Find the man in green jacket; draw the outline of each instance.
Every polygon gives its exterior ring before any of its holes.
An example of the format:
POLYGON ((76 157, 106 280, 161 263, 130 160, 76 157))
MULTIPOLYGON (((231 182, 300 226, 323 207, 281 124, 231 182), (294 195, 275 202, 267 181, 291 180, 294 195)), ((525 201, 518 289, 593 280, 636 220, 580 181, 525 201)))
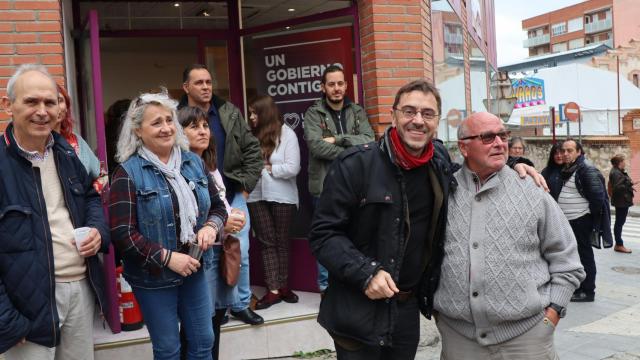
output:
POLYGON ((258 140, 253 136, 239 109, 232 104, 218 97, 213 94, 211 74, 205 66, 200 64, 194 64, 186 68, 183 74, 183 89, 186 95, 182 100, 179 107, 190 106, 200 107, 207 113, 211 134, 215 137, 217 167, 222 175, 226 190, 227 199, 231 206, 244 212, 247 223, 235 235, 240 239, 241 249, 241 268, 238 283, 238 296, 233 304, 217 304, 230 307, 232 315, 246 323, 253 325, 264 323, 264 319, 249 308, 251 293, 249 278, 249 234, 250 222, 246 199, 256 185, 264 165, 258 140))
MULTIPOLYGON (((325 96, 318 100, 307 109, 304 118, 304 132, 309 151, 309 163, 308 167, 309 191, 313 198, 313 204, 315 205, 322 191, 324 181, 329 165, 344 150, 349 147, 374 141, 374 134, 366 116, 364 109, 346 97, 347 84, 342 68, 336 65, 330 65, 323 73, 321 83, 321 89, 325 96)), ((328 274, 325 268, 318 264, 318 286, 323 293, 328 284, 328 274)))

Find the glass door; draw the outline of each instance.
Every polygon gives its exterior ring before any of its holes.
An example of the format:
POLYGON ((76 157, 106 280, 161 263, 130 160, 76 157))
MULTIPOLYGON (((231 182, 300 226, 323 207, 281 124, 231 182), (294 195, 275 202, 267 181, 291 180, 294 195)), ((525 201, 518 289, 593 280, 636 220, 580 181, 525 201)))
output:
MULTIPOLYGON (((202 51, 204 56, 204 65, 206 65, 212 76, 214 92, 215 95, 231 102, 230 93, 229 67, 227 42, 223 40, 203 40, 204 46, 202 51)), ((242 104, 235 104, 237 107, 242 108, 242 104)))

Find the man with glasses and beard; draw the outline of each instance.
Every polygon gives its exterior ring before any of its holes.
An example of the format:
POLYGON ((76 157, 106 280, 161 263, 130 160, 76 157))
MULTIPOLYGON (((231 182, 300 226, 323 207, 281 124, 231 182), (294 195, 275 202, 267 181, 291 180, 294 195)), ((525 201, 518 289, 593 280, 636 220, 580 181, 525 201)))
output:
MULTIPOLYGON (((374 141, 374 134, 363 108, 356 104, 346 97, 347 84, 342 68, 336 65, 331 65, 326 68, 322 74, 321 87, 324 96, 308 108, 304 116, 304 133, 309 151, 309 162, 308 169, 309 189, 314 207, 323 189, 323 184, 329 165, 343 151, 349 147, 374 141)), ((328 277, 326 269, 318 264, 318 285, 321 292, 325 290, 327 286, 328 277)))
POLYGON ((515 172, 505 165, 507 158, 507 142, 509 135, 501 120, 491 113, 479 112, 472 115, 458 127, 458 146, 465 160, 461 170, 454 175, 458 187, 449 195, 447 224, 439 285, 435 294, 434 306, 438 328, 442 336, 442 359, 487 359, 492 358, 517 359, 557 359, 553 338, 555 328, 560 318, 564 317, 571 296, 585 276, 571 227, 553 198, 529 179, 521 180, 515 172))

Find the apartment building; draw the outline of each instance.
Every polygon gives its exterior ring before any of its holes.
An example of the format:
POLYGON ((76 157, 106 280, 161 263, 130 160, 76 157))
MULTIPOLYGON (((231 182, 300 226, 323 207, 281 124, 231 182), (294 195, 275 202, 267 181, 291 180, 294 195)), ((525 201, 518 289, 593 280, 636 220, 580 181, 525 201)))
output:
POLYGON ((528 48, 530 57, 576 49, 595 44, 604 44, 612 48, 628 43, 632 39, 640 39, 640 32, 636 24, 640 11, 640 7, 635 0, 590 0, 529 18, 522 21, 522 29, 527 32, 527 37, 523 43, 523 47, 528 48))

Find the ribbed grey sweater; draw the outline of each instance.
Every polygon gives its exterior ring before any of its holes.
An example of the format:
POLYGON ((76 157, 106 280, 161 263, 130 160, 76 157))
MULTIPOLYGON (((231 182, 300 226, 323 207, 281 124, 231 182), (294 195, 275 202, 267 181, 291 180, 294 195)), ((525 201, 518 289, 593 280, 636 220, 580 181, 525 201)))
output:
POLYGON ((571 296, 585 276, 577 251, 577 244, 570 225, 552 197, 534 184, 530 178, 520 179, 516 172, 506 166, 480 186, 477 177, 465 166, 455 174, 459 185, 454 193, 450 194, 444 256, 440 281, 434 300, 435 310, 439 313, 438 320, 443 321, 464 336, 476 340, 481 346, 502 343, 526 332, 542 320, 545 308, 552 302, 566 307, 571 296))

